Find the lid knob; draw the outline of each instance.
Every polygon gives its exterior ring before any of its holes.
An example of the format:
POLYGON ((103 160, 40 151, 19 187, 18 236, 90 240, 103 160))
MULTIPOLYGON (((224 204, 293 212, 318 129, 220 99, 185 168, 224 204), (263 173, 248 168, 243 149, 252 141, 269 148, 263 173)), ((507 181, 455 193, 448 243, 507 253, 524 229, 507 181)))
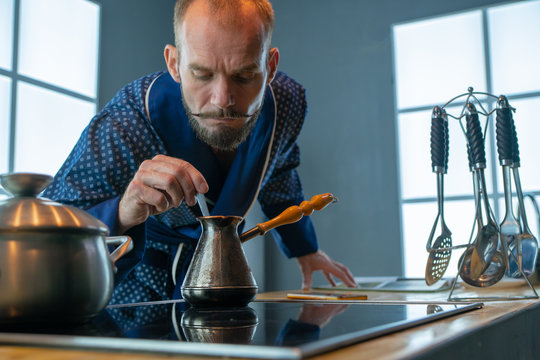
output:
POLYGON ((52 176, 43 174, 27 173, 12 173, 10 174, 4 174, 0 175, 0 183, 7 192, 16 197, 20 197, 24 196, 35 197, 40 193, 52 182, 53 178, 52 176))

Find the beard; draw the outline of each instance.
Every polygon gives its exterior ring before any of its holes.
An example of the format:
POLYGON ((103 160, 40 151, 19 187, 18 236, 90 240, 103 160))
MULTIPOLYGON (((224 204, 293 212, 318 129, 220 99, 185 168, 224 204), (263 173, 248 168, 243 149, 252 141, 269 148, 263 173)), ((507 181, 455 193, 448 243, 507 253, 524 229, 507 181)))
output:
POLYGON ((233 110, 221 110, 209 113, 204 113, 196 114, 192 112, 186 101, 182 91, 182 102, 188 116, 190 125, 198 138, 205 143, 221 151, 231 151, 236 150, 243 141, 245 141, 255 126, 262 109, 263 101, 253 114, 243 114, 233 110), (222 126, 216 131, 211 131, 201 125, 197 118, 201 119, 208 118, 247 118, 247 122, 242 128, 238 129, 227 126, 222 126))

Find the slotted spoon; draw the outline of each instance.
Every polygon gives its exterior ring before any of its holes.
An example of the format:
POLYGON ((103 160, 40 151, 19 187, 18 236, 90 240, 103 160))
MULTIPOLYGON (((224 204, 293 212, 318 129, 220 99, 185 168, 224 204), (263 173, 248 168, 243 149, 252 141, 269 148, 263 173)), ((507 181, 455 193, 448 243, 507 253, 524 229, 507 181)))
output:
POLYGON ((429 253, 425 273, 425 280, 427 285, 432 285, 442 278, 450 262, 452 242, 451 233, 445 222, 444 215, 444 184, 443 177, 447 170, 449 150, 448 119, 445 110, 437 106, 433 110, 432 116, 431 133, 431 147, 432 169, 437 175, 437 186, 438 214, 430 234, 426 248, 429 253), (441 234, 432 242, 436 227, 439 217, 441 222, 441 234))

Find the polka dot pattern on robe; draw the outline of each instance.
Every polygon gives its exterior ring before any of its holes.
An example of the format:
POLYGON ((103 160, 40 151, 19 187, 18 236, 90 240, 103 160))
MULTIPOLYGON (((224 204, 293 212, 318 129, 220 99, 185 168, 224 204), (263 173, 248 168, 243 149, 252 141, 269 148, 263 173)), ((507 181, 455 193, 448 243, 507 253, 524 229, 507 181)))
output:
MULTIPOLYGON (((122 194, 125 190, 142 162, 159 154, 168 155, 165 145, 148 119, 145 108, 145 99, 150 83, 164 72, 158 72, 143 77, 125 86, 115 96, 88 124, 74 148, 56 175, 52 184, 46 190, 42 196, 63 203, 86 209, 122 194)), ((268 165, 262 181, 258 199, 262 206, 278 205, 302 198, 303 193, 299 177, 295 169, 300 164, 300 153, 296 141, 306 115, 307 109, 305 90, 302 86, 283 73, 278 73, 270 85, 274 95, 277 111, 277 122, 268 165)), ((170 296, 171 282, 169 271, 140 263, 115 289, 112 303, 148 301, 166 299, 170 296)), ((197 215, 184 202, 179 206, 155 217, 158 221, 172 228, 189 225, 198 224, 197 215)), ((167 246, 162 250, 169 253, 171 247, 167 246)))

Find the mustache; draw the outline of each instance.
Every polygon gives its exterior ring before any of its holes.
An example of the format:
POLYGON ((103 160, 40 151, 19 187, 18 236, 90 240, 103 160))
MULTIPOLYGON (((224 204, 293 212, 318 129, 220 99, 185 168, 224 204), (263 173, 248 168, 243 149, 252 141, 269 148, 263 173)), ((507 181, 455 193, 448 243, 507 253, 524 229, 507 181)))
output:
POLYGON ((195 116, 204 119, 213 118, 217 118, 238 119, 251 117, 257 112, 250 114, 248 114, 241 112, 233 110, 226 110, 222 109, 222 110, 213 111, 209 112, 203 112, 199 113, 189 112, 192 116, 195 116))

